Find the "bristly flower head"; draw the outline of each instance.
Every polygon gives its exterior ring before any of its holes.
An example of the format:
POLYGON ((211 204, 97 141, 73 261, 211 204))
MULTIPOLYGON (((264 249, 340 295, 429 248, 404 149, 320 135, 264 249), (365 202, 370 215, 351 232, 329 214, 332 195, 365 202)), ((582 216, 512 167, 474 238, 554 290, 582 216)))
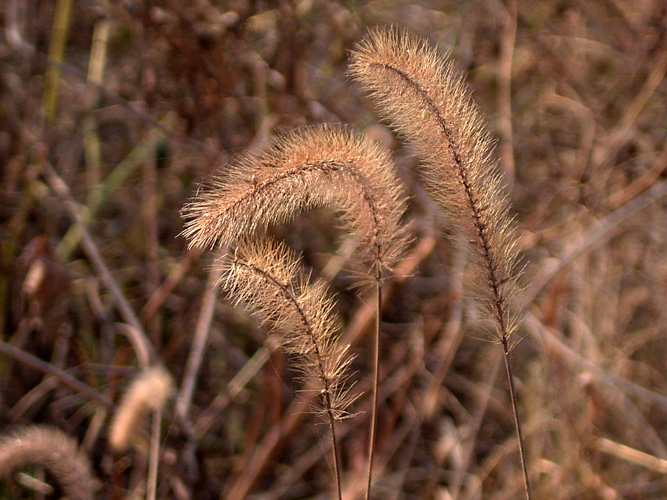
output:
POLYGON ((111 422, 109 430, 109 441, 113 449, 117 451, 124 451, 130 444, 131 439, 151 411, 164 408, 173 390, 173 380, 166 370, 160 367, 153 367, 143 371, 134 379, 124 394, 111 422))
POLYGON ((347 417, 347 408, 353 400, 346 385, 348 368, 353 358, 347 353, 348 347, 339 346, 335 332, 337 326, 333 308, 333 302, 328 293, 326 284, 321 280, 312 282, 303 273, 299 262, 285 245, 269 239, 259 241, 243 240, 232 255, 224 260, 222 275, 219 282, 222 289, 235 304, 244 303, 270 324, 279 337, 285 350, 294 355, 295 367, 305 378, 318 380, 318 391, 322 394, 323 406, 320 413, 332 422, 347 417))
POLYGON ((186 221, 183 233, 190 241, 190 247, 212 247, 219 243, 230 245, 242 237, 252 235, 258 227, 288 222, 300 211, 322 206, 329 206, 341 212, 344 226, 359 236, 371 254, 370 259, 381 268, 391 268, 405 245, 400 230, 400 221, 406 205, 405 198, 388 153, 378 145, 342 126, 321 125, 294 130, 279 138, 265 151, 257 156, 245 156, 227 168, 183 208, 183 216, 186 221))
POLYGON ((0 477, 7 478, 17 471, 27 466, 39 464, 48 469, 58 481, 68 498, 75 500, 93 500, 97 482, 92 474, 88 458, 80 451, 76 442, 72 437, 55 428, 34 425, 22 428, 13 433, 0 439, 0 477))
POLYGON ((501 177, 496 165, 490 158, 493 143, 481 119, 480 114, 460 76, 455 73, 451 63, 424 40, 397 28, 380 28, 369 33, 352 54, 351 74, 371 96, 380 113, 398 133, 410 143, 423 162, 423 173, 426 186, 436 202, 452 217, 452 225, 458 229, 461 236, 471 243, 472 265, 479 282, 476 289, 490 309, 499 326, 498 338, 505 343, 513 327, 506 303, 516 290, 516 274, 514 270, 517 253, 516 240, 501 177))

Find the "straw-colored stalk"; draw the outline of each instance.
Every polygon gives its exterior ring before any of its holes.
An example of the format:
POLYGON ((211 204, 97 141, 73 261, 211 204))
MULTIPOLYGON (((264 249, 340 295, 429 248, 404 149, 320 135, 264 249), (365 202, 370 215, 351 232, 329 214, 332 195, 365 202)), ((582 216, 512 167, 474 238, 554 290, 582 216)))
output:
POLYGON ((474 290, 495 320, 496 330, 493 336, 503 347, 519 443, 527 496, 531 496, 510 365, 511 336, 516 326, 508 304, 517 293, 517 275, 515 268, 518 248, 501 176, 494 161, 490 159, 493 143, 462 79, 454 70, 452 64, 425 41, 397 28, 381 28, 371 32, 357 47, 352 56, 351 74, 370 95, 380 113, 399 134, 411 145, 422 160, 422 172, 426 186, 434 199, 449 215, 459 235, 470 243, 470 266, 475 277, 474 290))
POLYGON ((340 461, 334 423, 347 416, 347 409, 353 399, 346 384, 348 377, 347 370, 353 358, 348 353, 348 346, 340 346, 335 335, 337 324, 333 310, 333 303, 327 292, 326 284, 322 281, 311 282, 302 272, 299 262, 283 244, 267 239, 259 241, 243 240, 230 259, 225 259, 220 280, 221 287, 235 304, 242 303, 249 307, 278 333, 283 348, 293 356, 296 370, 302 375, 307 386, 313 379, 321 401, 318 412, 329 425, 334 461, 334 471, 338 497, 342 497, 339 465, 340 461))

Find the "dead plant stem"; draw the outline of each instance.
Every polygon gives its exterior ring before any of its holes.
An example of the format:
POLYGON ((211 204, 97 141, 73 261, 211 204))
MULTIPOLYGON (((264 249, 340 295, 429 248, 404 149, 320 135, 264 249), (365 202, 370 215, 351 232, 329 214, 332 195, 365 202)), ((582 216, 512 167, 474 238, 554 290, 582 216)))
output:
POLYGON ((49 163, 43 164, 48 184, 54 193, 60 198, 74 223, 78 226, 82 239, 83 248, 94 267, 113 296, 123 318, 130 327, 128 331, 135 345, 140 346, 142 350, 148 354, 148 360, 143 360, 144 368, 152 362, 162 363, 154 347, 147 337, 142 326, 129 303, 121 291, 104 261, 92 237, 88 231, 80 208, 71 195, 69 188, 49 163))
POLYGON ((160 438, 161 428, 161 421, 162 411, 159 407, 153 411, 151 431, 150 451, 147 484, 147 491, 146 500, 156 500, 157 480, 159 461, 160 438))
POLYGON ((372 472, 375 448, 377 420, 378 398, 378 393, 380 381, 379 367, 380 361, 381 314, 382 310, 382 288, 381 286, 382 272, 378 262, 376 265, 376 296, 377 300, 376 309, 376 325, 374 339, 374 359, 373 363, 374 367, 373 396, 373 400, 371 414, 371 423, 369 439, 369 453, 367 479, 367 486, 365 496, 366 500, 370 500, 370 496, 372 481, 372 472))
POLYGON ((221 275, 221 269, 218 267, 213 267, 209 274, 206 291, 203 299, 199 317, 195 330, 190 352, 188 357, 180 391, 176 400, 176 411, 179 416, 185 419, 188 415, 205 350, 208 344, 211 325, 214 313, 218 290, 216 285, 221 275))
MULTIPOLYGON (((334 476, 335 476, 338 500, 342 500, 342 490, 340 474, 339 454, 335 430, 335 424, 333 418, 329 418, 330 435, 332 446, 334 469, 334 476)), ((327 400, 327 404, 330 408, 331 404, 330 399, 330 395, 328 392, 326 395, 327 400)))
POLYGON ((77 379, 67 372, 30 354, 15 346, 0 339, 0 354, 8 356, 25 365, 54 377, 63 385, 95 401, 109 410, 113 410, 115 406, 108 398, 99 393, 93 388, 77 379))
POLYGON ((521 424, 518 410, 518 406, 513 378, 511 367, 510 353, 511 349, 507 336, 503 334, 502 341, 502 345, 504 352, 504 358, 512 407, 520 456, 520 460, 522 468, 526 498, 528 500, 532 500, 525 450, 521 424))

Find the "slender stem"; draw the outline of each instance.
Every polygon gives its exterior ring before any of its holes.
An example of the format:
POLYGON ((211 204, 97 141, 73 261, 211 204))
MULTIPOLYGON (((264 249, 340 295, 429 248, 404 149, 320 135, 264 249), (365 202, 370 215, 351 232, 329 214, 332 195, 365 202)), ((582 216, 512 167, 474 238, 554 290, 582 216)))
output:
POLYGON ((340 475, 339 455, 335 430, 334 420, 330 419, 329 423, 330 427, 330 433, 331 437, 332 447, 334 462, 334 472, 337 488, 338 500, 342 500, 342 491, 340 475))
POLYGON ((42 164, 50 188, 62 201, 71 218, 79 228, 82 240, 82 244, 84 251, 115 300, 121 315, 129 327, 127 331, 135 347, 139 361, 143 368, 149 366, 152 361, 158 364, 163 364, 156 350, 146 335, 142 325, 128 301, 124 296, 106 264, 102 258, 97 246, 89 232, 80 208, 73 198, 67 185, 48 162, 42 164), (146 356, 141 355, 146 352, 146 356))
POLYGON ((159 459, 160 438, 161 428, 161 421, 162 411, 159 407, 153 411, 150 448, 149 465, 147 484, 147 491, 146 500, 155 500, 156 496, 159 459))
POLYGON ((205 350, 208 344, 212 320, 214 313, 218 290, 216 284, 220 277, 221 273, 221 268, 217 267, 213 267, 210 272, 208 279, 204 296, 202 302, 200 313, 195 330, 190 352, 187 360, 181 388, 177 397, 175 406, 177 414, 183 417, 188 415, 205 350))
POLYGON ((21 363, 34 369, 53 376, 62 384, 100 404, 106 408, 113 411, 116 407, 110 400, 91 387, 72 376, 71 374, 58 368, 52 364, 44 361, 0 339, 0 354, 8 356, 21 363))
POLYGON ((503 336, 502 343, 504 351, 504 358, 512 406, 520 456, 520 460, 523 474, 525 491, 527 500, 532 500, 527 464, 525 453, 524 442, 522 433, 517 401, 511 368, 510 353, 510 346, 507 337, 503 336))
POLYGON ((372 482, 372 471, 375 447, 375 440, 377 421, 378 397, 380 378, 379 370, 380 358, 380 339, 382 304, 382 289, 381 285, 382 273, 379 263, 376 267, 376 288, 377 304, 375 336, 374 341, 375 345, 374 356, 374 371, 373 396, 370 433, 369 440, 369 457, 367 479, 367 486, 365 496, 366 500, 370 499, 371 486, 372 482))
POLYGON ((308 317, 292 290, 289 289, 271 274, 267 271, 247 262, 240 261, 235 259, 235 264, 243 267, 260 276, 266 281, 277 288, 286 300, 293 305, 306 331, 313 348, 313 353, 317 362, 319 373, 318 377, 321 381, 324 387, 322 393, 324 400, 324 404, 328 418, 332 442, 332 450, 334 457, 334 472, 337 488, 338 500, 342 500, 342 491, 339 467, 339 455, 335 430, 335 424, 336 416, 334 412, 331 385, 325 366, 322 350, 308 317))
MULTIPOLYGON (((51 41, 49 49, 49 58, 60 63, 63 59, 71 18, 72 4, 72 0, 58 0, 56 4, 52 30, 51 41)), ((58 65, 53 65, 46 69, 43 100, 43 110, 46 118, 49 123, 53 123, 56 112, 60 79, 61 73, 58 65)))

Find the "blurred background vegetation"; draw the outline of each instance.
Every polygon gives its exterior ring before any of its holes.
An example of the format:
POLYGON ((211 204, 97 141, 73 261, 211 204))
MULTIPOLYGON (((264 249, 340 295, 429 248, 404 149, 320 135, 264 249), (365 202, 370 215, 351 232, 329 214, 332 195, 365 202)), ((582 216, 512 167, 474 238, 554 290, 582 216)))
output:
MULTIPOLYGON (((446 237, 455 221, 443 220, 416 180, 417 161, 380 123, 346 74, 348 51, 372 25, 401 24, 448 52, 467 79, 498 143, 496 154, 507 180, 519 229, 526 286, 520 297, 523 339, 512 353, 535 499, 659 499, 667 497, 667 88, 667 5, 661 0, 521 0, 320 2, 315 0, 274 1, 6 0, 0 12, 0 381, 0 431, 28 423, 51 423, 75 437, 90 457, 100 484, 98 499, 143 498, 146 487, 147 437, 124 455, 112 453, 105 438, 112 406, 145 360, 136 339, 146 339, 174 377, 179 397, 187 391, 186 364, 196 337, 207 346, 186 415, 179 419, 173 405, 164 414, 157 498, 234 499, 330 498, 332 489, 325 430, 305 409, 287 361, 244 310, 235 310, 210 291, 216 254, 186 248, 179 211, 201 182, 241 151, 258 151, 274 133, 316 122, 346 122, 391 148, 411 199, 407 221, 414 242, 389 285, 383 325, 384 343, 375 499, 509 499, 523 495, 510 406, 498 347, 490 342, 465 284, 464 251, 446 237)), ((335 217, 317 210, 271 231, 288 242, 337 294, 342 333, 356 352, 357 391, 369 389, 371 309, 343 265, 353 243, 334 230, 335 217)), ((357 400, 358 415, 341 425, 345 498, 359 496, 364 484, 368 397, 357 400)), ((3 484, 0 497, 52 498, 48 491, 3 484)))

